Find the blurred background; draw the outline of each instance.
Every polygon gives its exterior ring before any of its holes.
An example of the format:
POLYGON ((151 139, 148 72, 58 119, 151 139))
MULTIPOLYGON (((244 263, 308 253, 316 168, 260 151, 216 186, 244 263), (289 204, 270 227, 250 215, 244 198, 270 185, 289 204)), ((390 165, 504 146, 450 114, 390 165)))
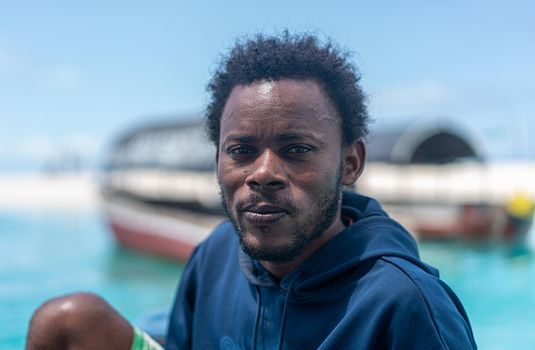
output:
POLYGON ((533 241, 532 217, 535 192, 535 6, 531 1, 365 2, 337 1, 318 5, 303 1, 230 1, 223 3, 162 1, 155 3, 132 1, 76 3, 65 1, 0 2, 0 249, 0 349, 21 349, 32 311, 47 298, 81 289, 100 293, 131 320, 170 304, 183 264, 192 248, 221 217, 213 174, 212 149, 204 140, 199 122, 207 96, 204 89, 222 54, 239 38, 259 32, 276 33, 286 28, 294 32, 306 31, 334 40, 349 51, 362 76, 372 118, 368 166, 356 190, 380 198, 394 216, 412 230, 419 241, 423 259, 441 270, 442 277, 457 292, 468 311, 478 344, 483 349, 535 348, 535 262, 532 257, 533 241))

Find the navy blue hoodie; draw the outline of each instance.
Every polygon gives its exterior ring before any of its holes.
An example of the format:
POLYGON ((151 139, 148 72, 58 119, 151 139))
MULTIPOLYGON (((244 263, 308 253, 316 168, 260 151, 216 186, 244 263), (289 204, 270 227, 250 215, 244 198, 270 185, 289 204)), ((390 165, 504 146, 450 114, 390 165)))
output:
POLYGON ((448 286, 439 279, 437 270, 420 261, 415 241, 405 229, 388 217, 375 200, 355 194, 343 193, 343 215, 351 217, 354 223, 325 244, 308 260, 277 283, 261 264, 242 253, 232 225, 228 222, 221 224, 206 241, 196 249, 184 272, 171 315, 166 349, 422 349, 472 349, 476 348, 468 318, 461 303, 448 286))

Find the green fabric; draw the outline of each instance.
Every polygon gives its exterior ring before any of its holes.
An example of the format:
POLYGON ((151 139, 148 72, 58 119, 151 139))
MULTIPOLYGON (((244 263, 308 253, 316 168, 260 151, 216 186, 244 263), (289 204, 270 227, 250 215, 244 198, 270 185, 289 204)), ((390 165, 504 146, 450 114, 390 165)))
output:
POLYGON ((140 329, 134 326, 134 336, 131 348, 131 350, 163 350, 163 347, 160 345, 146 333, 140 329))

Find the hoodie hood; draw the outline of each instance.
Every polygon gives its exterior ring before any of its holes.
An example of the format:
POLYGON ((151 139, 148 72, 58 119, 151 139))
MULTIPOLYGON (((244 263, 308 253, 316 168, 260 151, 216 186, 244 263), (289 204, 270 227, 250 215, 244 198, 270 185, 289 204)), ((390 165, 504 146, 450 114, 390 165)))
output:
POLYGON ((371 198, 353 193, 344 192, 342 202, 342 216, 350 218, 353 223, 324 245, 312 256, 300 266, 286 276, 278 284, 272 277, 268 271, 264 269, 259 262, 250 258, 242 252, 240 258, 240 266, 247 279, 254 285, 262 287, 277 286, 285 290, 291 289, 290 294, 293 299, 314 299, 315 293, 319 297, 324 295, 327 291, 338 287, 336 281, 346 274, 350 274, 357 268, 362 265, 384 257, 397 257, 408 261, 433 275, 438 276, 438 271, 430 266, 421 262, 415 240, 402 226, 388 216, 377 201, 371 198))

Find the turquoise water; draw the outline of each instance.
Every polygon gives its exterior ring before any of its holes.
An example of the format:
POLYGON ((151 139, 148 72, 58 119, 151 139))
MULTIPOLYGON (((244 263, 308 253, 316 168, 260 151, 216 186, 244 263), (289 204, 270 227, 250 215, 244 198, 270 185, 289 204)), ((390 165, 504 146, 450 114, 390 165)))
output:
POLYGON ((422 259, 434 266, 439 268, 443 279, 451 286, 461 299, 469 315, 477 342, 480 349, 535 349, 535 333, 533 329, 535 325, 535 259, 529 251, 525 251, 519 254, 507 247, 488 246, 445 243, 420 243, 422 259))
MULTIPOLYGON (((182 268, 177 264, 119 249, 108 233, 99 212, 67 212, 35 211, 22 211, 0 212, 0 349, 22 349, 28 322, 34 309, 47 298, 73 291, 88 290, 101 294, 122 313, 131 320, 170 303, 182 268)), ((421 243, 422 258, 440 269, 442 277, 459 295, 470 316, 478 344, 481 349, 535 349, 535 333, 532 329, 535 325, 535 259, 530 255, 512 257, 507 248, 446 243, 421 243)))
POLYGON ((132 320, 146 313, 170 304, 183 267, 177 264, 119 249, 110 236, 98 212, 69 212, 27 211, 0 212, 0 350, 23 349, 28 322, 34 309, 48 298, 70 292, 83 290, 96 292, 102 295, 124 315, 132 320))

